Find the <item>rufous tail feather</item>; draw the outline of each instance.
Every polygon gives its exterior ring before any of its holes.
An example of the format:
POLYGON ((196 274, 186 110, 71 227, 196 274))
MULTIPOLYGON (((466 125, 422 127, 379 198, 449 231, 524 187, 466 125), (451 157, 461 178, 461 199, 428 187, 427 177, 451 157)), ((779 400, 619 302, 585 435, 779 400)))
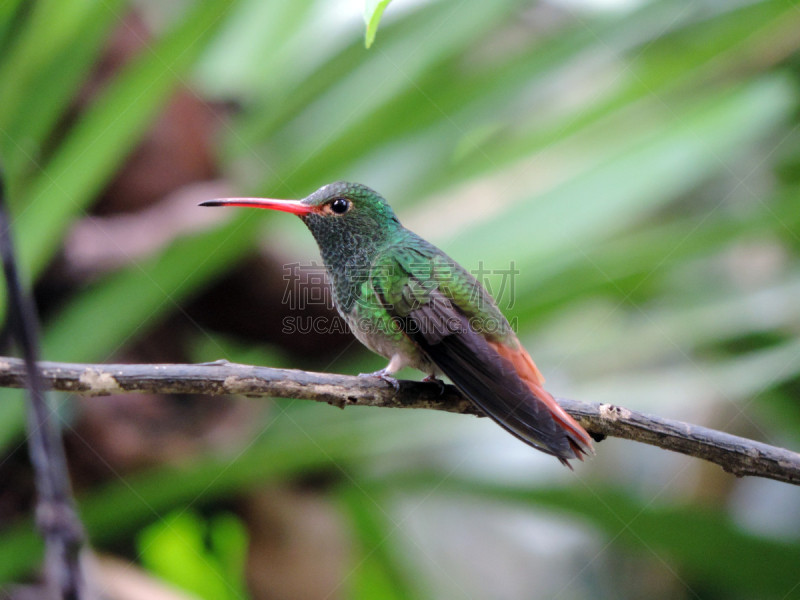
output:
POLYGON ((561 407, 549 392, 543 388, 544 378, 527 351, 522 347, 515 349, 500 343, 490 342, 500 355, 511 363, 519 376, 526 384, 536 398, 544 404, 557 424, 567 432, 568 440, 576 458, 583 460, 583 454, 593 455, 594 451, 591 438, 582 426, 561 407))

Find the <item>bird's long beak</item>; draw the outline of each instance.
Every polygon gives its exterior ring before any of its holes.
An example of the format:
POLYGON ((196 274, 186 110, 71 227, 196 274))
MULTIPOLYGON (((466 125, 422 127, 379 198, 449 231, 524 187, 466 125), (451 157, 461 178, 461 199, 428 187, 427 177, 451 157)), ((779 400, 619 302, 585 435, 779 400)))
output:
POLYGON ((306 204, 299 200, 285 200, 262 198, 221 198, 200 203, 199 206, 226 206, 249 207, 277 210, 287 212, 298 215, 304 215, 313 212, 314 208, 306 204))

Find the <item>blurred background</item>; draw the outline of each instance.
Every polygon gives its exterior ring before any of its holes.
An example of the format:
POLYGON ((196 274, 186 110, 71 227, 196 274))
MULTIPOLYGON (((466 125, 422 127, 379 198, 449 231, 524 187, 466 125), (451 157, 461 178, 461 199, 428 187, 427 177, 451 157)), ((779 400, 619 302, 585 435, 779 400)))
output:
MULTIPOLYGON (((308 274, 319 259, 313 240, 298 219, 259 211, 198 209, 197 202, 231 193, 299 199, 334 179, 360 181, 384 193, 405 224, 483 277, 558 396, 617 404, 800 450, 800 6, 796 1, 396 0, 388 7, 372 48, 365 50, 361 2, 229 0, 6 0, 0 4, 0 145, 24 275, 35 290, 42 320, 44 359, 76 362, 188 362, 217 360, 347 373, 372 371, 385 365, 337 326, 318 277, 292 277, 292 263, 308 274)), ((571 471, 518 442, 487 420, 428 411, 335 408, 303 401, 132 395, 86 398, 57 396, 76 494, 97 558, 93 577, 110 598, 163 598, 343 599, 358 598, 800 598, 800 489, 766 480, 736 478, 702 461, 614 438, 597 444, 597 457, 571 471)), ((24 442, 22 396, 2 389, 0 407, 0 583, 36 581, 42 549, 30 522, 34 490, 24 442)))

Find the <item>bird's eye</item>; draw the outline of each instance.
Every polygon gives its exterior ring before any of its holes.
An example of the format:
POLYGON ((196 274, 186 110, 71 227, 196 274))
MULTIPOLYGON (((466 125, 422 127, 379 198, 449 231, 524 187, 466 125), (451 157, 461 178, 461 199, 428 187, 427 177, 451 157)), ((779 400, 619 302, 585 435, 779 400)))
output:
POLYGON ((347 199, 343 198, 335 198, 330 204, 330 210, 335 214, 340 215, 345 213, 351 208, 351 203, 347 199))

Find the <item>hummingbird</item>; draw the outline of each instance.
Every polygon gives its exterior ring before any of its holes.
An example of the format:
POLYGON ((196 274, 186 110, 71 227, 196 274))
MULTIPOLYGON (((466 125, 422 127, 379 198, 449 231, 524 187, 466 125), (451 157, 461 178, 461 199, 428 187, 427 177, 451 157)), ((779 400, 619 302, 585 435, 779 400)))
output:
POLYGON ((302 200, 283 200, 264 198, 224 198, 202 202, 199 206, 229 206, 271 209, 298 215, 316 239, 331 285, 335 306, 359 342, 390 361, 385 368, 367 375, 376 376, 398 387, 393 375, 408 365, 427 374, 426 381, 438 381, 439 375, 446 375, 463 395, 507 431, 534 448, 555 457, 571 468, 568 460, 594 454, 590 436, 543 387, 545 380, 489 293, 473 275, 438 248, 403 226, 386 200, 373 189, 358 183, 336 182, 324 186, 302 200))

